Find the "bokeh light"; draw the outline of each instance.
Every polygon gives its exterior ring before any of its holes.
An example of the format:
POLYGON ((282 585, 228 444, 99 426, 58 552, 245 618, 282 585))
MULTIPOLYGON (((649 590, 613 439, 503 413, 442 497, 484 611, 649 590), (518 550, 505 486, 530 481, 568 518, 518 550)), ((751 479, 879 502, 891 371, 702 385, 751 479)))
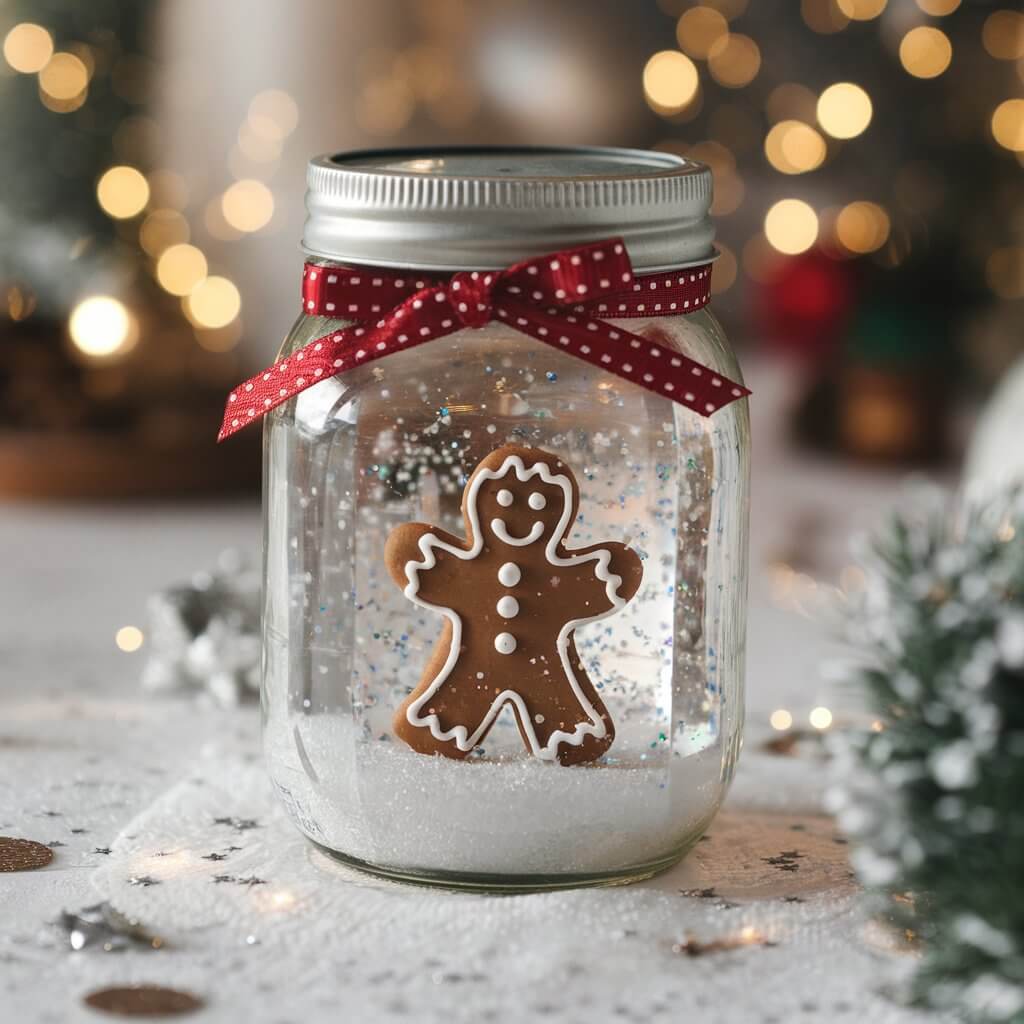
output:
POLYGON ((9 66, 16 71, 28 74, 39 72, 47 65, 53 53, 53 41, 49 32, 42 26, 27 21, 14 26, 5 36, 3 46, 3 55, 9 66))
POLYGON ((916 0, 918 8, 926 14, 935 17, 941 17, 946 16, 954 12, 960 6, 961 0, 916 0))
POLYGON ((883 246, 888 239, 891 228, 890 218, 884 208, 875 203, 867 201, 855 201, 845 206, 838 214, 835 225, 836 236, 841 245, 851 253, 864 254, 876 251, 883 246))
POLYGON ((721 13, 709 7, 693 7, 685 12, 677 23, 676 34, 681 49, 692 57, 706 59, 712 47, 721 37, 728 35, 729 29, 728 23, 721 13))
POLYGON ((273 216, 274 208, 274 199, 269 187, 255 179, 244 179, 233 184, 226 190, 221 198, 221 207, 225 221, 236 230, 244 232, 255 232, 267 225, 273 216))
POLYGON ((69 332, 74 346, 84 355, 100 358, 113 356, 128 350, 133 343, 135 327, 133 318, 122 302, 110 296, 96 295, 84 299, 73 308, 69 320, 69 332))
POLYGON ((1008 300, 1024 298, 1024 246, 1009 246, 996 249, 991 253, 986 263, 986 280, 991 290, 1000 298, 1008 300))
POLYGON ((849 19, 862 21, 871 20, 880 16, 887 6, 887 0, 836 0, 837 6, 849 19))
POLYGON ((708 56, 708 66, 712 76, 719 84, 729 88, 740 88, 750 83, 758 74, 761 64, 760 50, 755 41, 747 35, 730 33, 717 39, 711 46, 708 56))
POLYGON ((125 165, 120 165, 108 169, 101 177, 97 185, 96 191, 98 202, 105 213, 114 218, 123 219, 134 217, 144 209, 149 199, 150 191, 148 181, 140 171, 133 167, 125 165))
POLYGON ((793 716, 788 710, 782 709, 777 709, 770 714, 769 718, 769 722, 772 728, 779 731, 784 731, 790 729, 793 724, 793 716))
POLYGON ((186 296, 206 277, 208 268, 205 255, 194 245, 179 243, 168 247, 160 254, 156 268, 156 274, 159 284, 169 293, 178 296, 186 296))
POLYGON ((861 134, 870 124, 873 111, 870 97, 860 86, 850 82, 838 82, 826 88, 819 97, 817 105, 817 117, 822 128, 831 136, 841 139, 849 139, 861 134))
POLYGON ((115 644, 121 651, 129 653, 136 651, 141 647, 144 641, 144 634, 138 627, 132 626, 124 626, 117 630, 115 637, 115 644))
POLYGON ((824 140, 814 128, 797 120, 784 120, 773 126, 766 137, 764 145, 765 154, 770 164, 777 170, 786 174, 798 174, 812 171, 821 165, 826 155, 826 145, 824 140))
POLYGON ((77 56, 68 52, 59 52, 54 54, 39 73, 39 84, 43 93, 55 100, 72 100, 84 92, 88 85, 89 75, 85 63, 77 56))
POLYGON ((850 20, 839 8, 836 0, 801 0, 801 15, 805 23, 813 31, 819 34, 834 34, 843 30, 848 25, 850 20))
POLYGON ((1013 60, 1024 58, 1024 14, 1010 10, 998 10, 989 15, 984 23, 982 33, 982 43, 988 54, 996 59, 1013 60))
POLYGON ((201 281, 183 301, 183 308, 190 321, 198 327, 219 328, 224 327, 236 318, 241 309, 241 298, 237 288, 229 279, 218 276, 210 276, 201 281))
POLYGON ((656 53, 648 60, 643 72, 643 89, 648 103, 657 113, 670 114, 680 111, 692 102, 698 91, 699 77, 696 66, 690 58, 678 51, 664 50, 656 53))
POLYGON ((159 208, 148 213, 139 229, 139 241, 144 251, 153 258, 158 258, 168 247, 189 241, 190 231, 188 222, 177 210, 166 208, 159 208))
POLYGON ((813 709, 809 714, 809 721, 813 728, 820 730, 826 730, 832 725, 833 719, 832 712, 826 707, 820 706, 813 709))
POLYGON ((789 82, 775 87, 768 96, 765 106, 769 119, 774 122, 792 119, 808 122, 816 120, 817 96, 811 89, 799 83, 789 82))
POLYGON ((817 215, 811 206, 802 200, 793 198, 777 201, 767 212, 764 222, 764 233, 772 247, 785 254, 794 255, 805 251, 813 245, 817 238, 819 226, 817 215))
POLYGON ((266 138, 281 140, 293 133, 299 123, 299 109, 295 100, 284 90, 270 89, 257 94, 250 103, 248 114, 248 120, 253 132, 266 138))
POLYGON ((899 57, 902 65, 907 72, 915 77, 926 79, 937 77, 949 67, 952 59, 952 45, 945 33, 936 28, 928 26, 918 26, 906 33, 899 46, 899 57))
POLYGON ((991 120, 991 128, 993 136, 998 144, 1014 152, 1024 152, 1024 98, 1013 98, 999 104, 993 113, 991 120))

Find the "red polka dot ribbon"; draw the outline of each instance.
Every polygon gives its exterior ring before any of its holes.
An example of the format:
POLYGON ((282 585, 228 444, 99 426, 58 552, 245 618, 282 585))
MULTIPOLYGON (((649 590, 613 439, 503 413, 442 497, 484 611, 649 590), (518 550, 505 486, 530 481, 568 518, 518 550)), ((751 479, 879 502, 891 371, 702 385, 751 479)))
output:
POLYGON ((223 440, 320 381, 465 328, 481 327, 495 320, 552 347, 681 404, 705 417, 749 393, 748 389, 653 338, 639 335, 597 317, 602 315, 612 319, 680 315, 694 312, 708 304, 712 264, 641 276, 635 275, 621 239, 609 240, 524 261, 501 271, 464 271, 447 276, 389 269, 307 263, 303 271, 302 296, 304 313, 349 321, 243 383, 230 393, 218 440, 223 440))

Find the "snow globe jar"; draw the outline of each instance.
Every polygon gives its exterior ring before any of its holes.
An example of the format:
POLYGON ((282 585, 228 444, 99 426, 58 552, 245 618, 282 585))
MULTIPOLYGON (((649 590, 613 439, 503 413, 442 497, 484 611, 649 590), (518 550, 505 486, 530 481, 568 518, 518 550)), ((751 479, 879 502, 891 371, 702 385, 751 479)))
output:
POLYGON ((676 862, 703 833, 727 791, 741 742, 747 557, 749 428, 745 388, 721 328, 706 308, 713 257, 709 169, 663 153, 590 149, 462 149, 364 152, 317 158, 309 164, 302 313, 274 365, 231 394, 226 432, 265 416, 264 745, 272 781, 295 823, 316 845, 347 863, 394 878, 490 890, 543 889, 641 879, 676 862))

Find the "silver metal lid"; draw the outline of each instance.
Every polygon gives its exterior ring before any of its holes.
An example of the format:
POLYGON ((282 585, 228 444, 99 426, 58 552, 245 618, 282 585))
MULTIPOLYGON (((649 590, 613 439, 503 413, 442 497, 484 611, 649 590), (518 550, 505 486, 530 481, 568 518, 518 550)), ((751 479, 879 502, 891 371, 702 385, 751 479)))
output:
POLYGON ((311 255, 349 262, 443 270, 500 268, 530 256, 621 235, 636 269, 649 271, 687 266, 713 258, 713 227, 709 215, 713 181, 709 167, 668 153, 614 148, 488 148, 404 149, 353 152, 316 157, 309 163, 303 248, 311 255))

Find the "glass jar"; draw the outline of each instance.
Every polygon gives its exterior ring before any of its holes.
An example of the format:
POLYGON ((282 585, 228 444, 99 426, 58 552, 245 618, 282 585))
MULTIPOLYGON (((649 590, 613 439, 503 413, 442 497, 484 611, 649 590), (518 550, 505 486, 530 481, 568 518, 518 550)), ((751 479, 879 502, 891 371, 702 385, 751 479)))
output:
MULTIPOLYGON (((325 379, 269 413, 265 428, 264 744, 271 777, 294 822, 313 842, 347 863, 394 878, 492 890, 541 889, 642 879, 671 865, 700 837, 724 798, 742 741, 749 457, 747 401, 735 400, 708 417, 493 318, 325 379), (521 537, 536 528, 545 538, 525 545, 521 537)), ((505 267, 522 259, 618 236, 638 274, 704 265, 712 258, 708 168, 670 155, 619 150, 460 150, 347 154, 311 162, 305 244, 312 273, 341 263, 425 274, 505 267)), ((738 366, 715 318, 704 308, 686 315, 631 316, 606 322, 694 359, 710 372, 738 381, 738 366)), ((282 346, 281 361, 352 321, 303 314, 282 346)))

